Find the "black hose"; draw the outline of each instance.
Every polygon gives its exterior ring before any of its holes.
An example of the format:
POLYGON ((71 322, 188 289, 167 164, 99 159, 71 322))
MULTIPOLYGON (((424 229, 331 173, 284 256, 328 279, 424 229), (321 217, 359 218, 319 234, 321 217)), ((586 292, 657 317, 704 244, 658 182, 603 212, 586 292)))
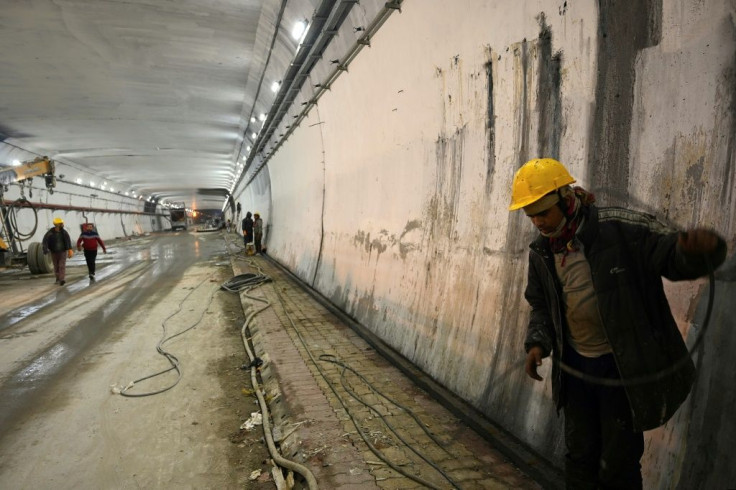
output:
POLYGON ((33 229, 28 233, 21 233, 18 228, 17 221, 17 214, 19 209, 21 209, 20 203, 21 205, 26 203, 30 204, 28 200, 24 198, 19 198, 8 207, 7 218, 10 225, 10 234, 19 241, 25 241, 32 237, 36 232, 38 225, 38 217, 36 208, 32 206, 23 206, 23 208, 29 208, 32 210, 34 217, 34 222, 33 229))
POLYGON ((703 322, 703 326, 688 353, 682 357, 669 367, 660 370, 652 374, 637 376, 627 379, 616 379, 606 378, 590 375, 576 369, 563 362, 556 353, 553 356, 553 362, 557 363, 560 368, 568 374, 590 383, 613 387, 632 386, 637 386, 657 381, 673 374, 687 364, 702 342, 709 324, 713 306, 715 293, 715 283, 714 270, 708 257, 704 256, 708 272, 709 284, 708 300, 705 318, 703 322))

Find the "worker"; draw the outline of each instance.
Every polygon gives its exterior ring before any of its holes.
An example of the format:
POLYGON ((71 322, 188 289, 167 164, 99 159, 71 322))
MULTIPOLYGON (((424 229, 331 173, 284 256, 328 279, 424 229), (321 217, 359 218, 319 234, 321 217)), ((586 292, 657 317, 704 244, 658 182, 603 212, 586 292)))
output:
POLYGON ((261 254, 262 250, 262 243, 261 245, 263 234, 263 222, 258 211, 254 215, 253 234, 254 238, 255 250, 256 254, 261 254))
POLYGON ((73 256, 73 251, 70 236, 64 228, 64 221, 59 217, 53 219, 53 227, 43 236, 42 245, 44 254, 51 253, 56 280, 56 284, 63 286, 65 284, 66 260, 73 256))
POLYGON ((244 241, 244 246, 247 253, 247 247, 249 243, 253 241, 253 227, 254 223, 251 217, 252 215, 250 211, 248 211, 245 217, 242 221, 242 229, 244 241))
POLYGON ((527 375, 537 381, 543 380, 537 371, 544 358, 553 355, 552 378, 553 395, 558 410, 563 409, 566 450, 565 477, 567 488, 601 488, 642 489, 640 458, 644 450, 643 431, 663 425, 687 397, 695 377, 695 368, 672 314, 663 289, 662 276, 672 281, 696 279, 724 262, 727 243, 713 231, 697 227, 685 233, 668 231, 651 216, 626 209, 595 207, 593 193, 570 185, 576 182, 560 162, 547 158, 530 160, 518 170, 513 180, 511 210, 522 209, 540 233, 530 245, 526 298, 532 309, 525 341, 527 375))
POLYGON ((83 230, 78 239, 76 244, 78 252, 84 250, 84 254, 88 269, 89 277, 90 281, 95 281, 96 259, 98 249, 98 245, 102 247, 104 255, 106 252, 106 246, 92 223, 86 223, 82 225, 83 230))

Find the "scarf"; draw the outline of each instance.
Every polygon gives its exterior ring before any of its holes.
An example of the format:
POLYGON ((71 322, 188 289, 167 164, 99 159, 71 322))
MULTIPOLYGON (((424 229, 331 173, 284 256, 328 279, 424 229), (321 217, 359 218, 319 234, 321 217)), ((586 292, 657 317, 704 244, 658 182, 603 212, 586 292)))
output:
POLYGON ((554 253, 564 253, 561 266, 565 266, 565 260, 569 252, 579 251, 579 247, 576 243, 575 236, 577 232, 584 222, 584 217, 586 213, 582 213, 583 208, 587 208, 591 204, 595 202, 595 195, 579 187, 574 187, 567 193, 561 196, 564 201, 564 206, 563 210, 565 215, 557 230, 545 236, 549 239, 550 250, 554 253))

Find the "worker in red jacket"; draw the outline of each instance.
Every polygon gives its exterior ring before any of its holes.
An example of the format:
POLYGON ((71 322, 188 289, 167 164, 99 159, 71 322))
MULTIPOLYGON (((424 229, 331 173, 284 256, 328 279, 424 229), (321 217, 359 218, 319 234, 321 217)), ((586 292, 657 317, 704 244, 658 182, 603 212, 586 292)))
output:
POLYGON ((95 281, 95 263, 97 254, 98 244, 102 247, 104 253, 106 254, 106 248, 103 241, 91 223, 87 223, 83 225, 82 224, 83 230, 77 241, 77 247, 78 251, 84 250, 84 254, 88 269, 90 280, 95 281))

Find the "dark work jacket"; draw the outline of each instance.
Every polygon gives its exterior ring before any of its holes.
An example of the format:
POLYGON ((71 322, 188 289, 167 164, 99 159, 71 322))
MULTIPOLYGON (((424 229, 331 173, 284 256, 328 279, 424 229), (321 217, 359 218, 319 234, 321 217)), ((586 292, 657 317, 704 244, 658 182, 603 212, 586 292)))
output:
MULTIPOLYGON (((599 208, 591 206, 585 210, 586 220, 576 236, 583 243, 583 252, 589 264, 602 323, 622 380, 650 376, 681 362, 681 367, 671 374, 649 382, 624 386, 630 403, 635 429, 639 431, 652 429, 665 423, 687 397, 695 377, 695 368, 672 314, 663 288, 662 277, 675 281, 699 278, 707 273, 707 266, 703 256, 682 254, 677 247, 678 233, 667 229, 651 216, 620 208, 599 208)), ((532 309, 525 345, 527 351, 534 345, 541 346, 546 357, 553 351, 556 358, 564 358, 566 319, 560 283, 555 270, 554 257, 548 246, 549 240, 540 235, 530 246, 528 280, 525 296, 532 309)), ((553 394, 558 410, 564 405, 564 377, 555 361, 552 374, 553 394)), ((710 258, 713 269, 725 261, 726 243, 719 239, 719 245, 710 258)))
POLYGON ((242 228, 244 231, 246 236, 252 239, 253 237, 253 225, 254 223, 252 218, 247 217, 243 219, 242 224, 242 228))
POLYGON ((42 243, 44 253, 50 252, 63 252, 72 249, 71 239, 67 231, 62 228, 60 232, 57 232, 54 226, 44 236, 42 243))

